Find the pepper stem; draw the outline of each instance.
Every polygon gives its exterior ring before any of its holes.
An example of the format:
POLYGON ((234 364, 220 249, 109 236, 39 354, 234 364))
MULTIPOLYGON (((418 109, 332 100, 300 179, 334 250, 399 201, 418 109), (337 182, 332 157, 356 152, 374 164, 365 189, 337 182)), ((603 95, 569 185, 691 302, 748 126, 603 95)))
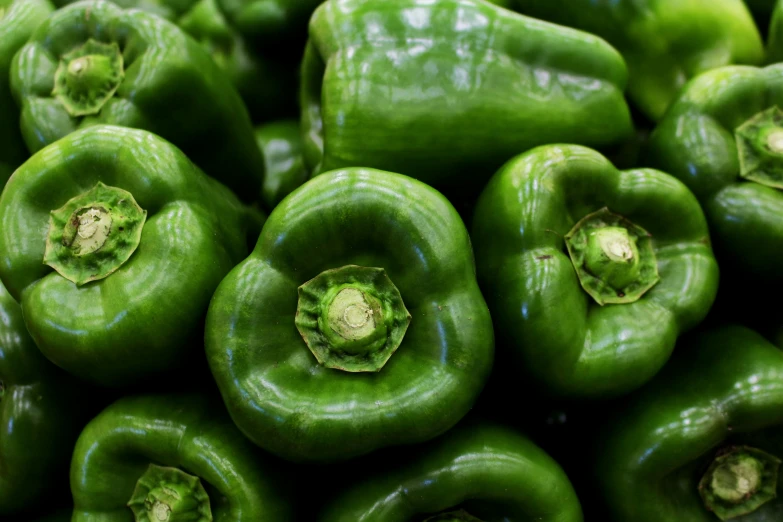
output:
POLYGON ((69 114, 74 117, 97 114, 116 91, 124 77, 123 58, 117 43, 106 44, 90 39, 84 45, 63 56, 55 73, 55 85, 52 93, 63 105, 69 114))
POLYGON ((116 187, 110 187, 99 182, 94 188, 69 200, 64 206, 50 213, 50 222, 43 262, 50 266, 67 279, 79 285, 106 277, 120 268, 130 257, 139 245, 147 213, 141 209, 129 192, 116 187))
POLYGON ((716 457, 703 477, 699 485, 699 490, 707 510, 712 511, 722 520, 738 517, 752 512, 776 497, 778 474, 781 461, 776 457, 758 449, 745 447, 736 447, 728 450, 716 457))
POLYGON ((326 367, 352 372, 380 371, 401 343, 411 318, 398 291, 383 269, 351 265, 340 268, 325 271, 299 288, 299 300, 295 323, 306 344, 318 361, 326 367))
POLYGON ((578 222, 565 237, 565 243, 580 283, 585 291, 600 305, 632 303, 638 300, 659 281, 656 256, 652 244, 651 235, 645 230, 622 216, 610 212, 606 207, 588 215, 578 222))
POLYGON ((775 106, 754 116, 735 130, 735 137, 740 165, 740 176, 751 181, 764 185, 779 189, 783 188, 783 112, 775 106))
POLYGON ((212 522, 212 517, 209 498, 198 477, 190 475, 176 468, 170 468, 162 467, 151 464, 148 469, 139 479, 128 505, 134 514, 136 522, 212 522))

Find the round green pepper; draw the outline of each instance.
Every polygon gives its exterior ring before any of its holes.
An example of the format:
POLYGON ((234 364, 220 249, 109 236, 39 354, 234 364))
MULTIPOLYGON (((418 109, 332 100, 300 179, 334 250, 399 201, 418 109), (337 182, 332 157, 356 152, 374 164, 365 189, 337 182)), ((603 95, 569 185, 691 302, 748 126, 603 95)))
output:
POLYGON ((619 171, 598 152, 575 145, 542 146, 512 159, 496 173, 479 198, 472 225, 479 277, 499 332, 518 371, 552 395, 586 398, 617 396, 637 388, 657 373, 669 358, 679 334, 698 324, 707 315, 718 288, 718 267, 712 253, 706 221, 695 197, 683 184, 663 172, 646 169, 619 171))
POLYGON ((0 278, 22 306, 27 327, 43 354, 57 365, 82 378, 108 386, 121 386, 147 378, 159 379, 161 373, 188 362, 190 353, 201 345, 201 325, 214 289, 229 270, 247 254, 248 236, 255 236, 261 216, 244 206, 227 188, 202 173, 179 149, 149 132, 113 126, 95 126, 72 133, 37 153, 17 170, 0 197, 0 220, 5 224, 0 239, 0 278))
POLYGON ((450 428, 471 408, 490 372, 493 353, 493 329, 487 308, 476 282, 470 240, 461 219, 449 202, 435 190, 406 176, 369 169, 353 168, 322 174, 295 190, 276 207, 264 227, 254 252, 224 279, 211 301, 206 328, 206 347, 209 363, 232 418, 240 429, 257 444, 289 460, 325 461, 351 458, 387 446, 420 442, 434 437, 450 428))
POLYGON ((240 522, 285 521, 291 519, 291 503, 280 486, 283 476, 272 462, 247 441, 226 416, 220 402, 201 395, 175 395, 126 396, 107 408, 88 424, 77 441, 71 465, 71 487, 74 503, 73 522, 142 522, 191 521, 240 522))

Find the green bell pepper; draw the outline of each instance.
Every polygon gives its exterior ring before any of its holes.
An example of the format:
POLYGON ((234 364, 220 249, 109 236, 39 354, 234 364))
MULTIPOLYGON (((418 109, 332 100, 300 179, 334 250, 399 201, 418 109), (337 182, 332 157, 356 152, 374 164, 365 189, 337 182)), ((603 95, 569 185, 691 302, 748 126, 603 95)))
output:
MULTIPOLYGON (((110 0, 124 9, 136 8, 151 12, 173 22, 203 45, 215 61, 228 76, 240 95, 253 121, 259 121, 296 114, 296 87, 298 56, 291 64, 283 63, 271 52, 263 53, 256 52, 234 28, 230 27, 216 0, 110 0)), ((66 5, 80 0, 59 0, 59 5, 66 5)))
POLYGON ((354 168, 329 172, 305 183, 281 202, 267 220, 254 251, 223 280, 210 303, 205 338, 208 361, 232 418, 240 429, 259 446, 292 461, 333 461, 362 455, 382 447, 426 441, 448 430, 469 410, 484 385, 492 364, 494 341, 490 315, 476 282, 470 240, 461 219, 449 202, 435 190, 406 176, 369 169, 354 168))
POLYGON ((0 0, 0 58, 0 129, 0 186, 4 185, 11 174, 28 156, 18 125, 19 113, 10 91, 10 71, 12 59, 16 53, 26 42, 35 29, 54 9, 48 0, 0 0))
POLYGON ((753 522, 779 521, 783 512, 783 482, 779 467, 783 449, 783 353, 753 331, 737 326, 728 326, 704 333, 693 339, 651 383, 619 408, 616 416, 599 437, 596 473, 602 496, 611 514, 609 520, 620 522, 708 522, 720 519, 753 522))
POLYGON ((71 464, 71 487, 74 503, 73 522, 166 522, 183 521, 250 522, 291 520, 289 502, 280 486, 282 476, 274 463, 258 451, 233 425, 219 402, 200 395, 175 395, 126 396, 107 408, 88 424, 78 439, 71 464))
POLYGON ((301 58, 301 54, 307 35, 307 25, 311 15, 316 8, 323 0, 217 0, 221 9, 225 14, 230 24, 238 29, 245 37, 256 45, 275 49, 279 52, 286 52, 285 48, 281 49, 279 44, 294 45, 291 51, 297 53, 297 58, 301 58), (299 42, 303 47, 295 47, 299 42))
POLYGON ((306 163, 317 173, 344 166, 364 166, 400 172, 435 186, 481 184, 508 158, 536 145, 562 141, 597 146, 619 141, 632 133, 629 110, 623 97, 627 70, 620 54, 601 39, 589 34, 531 19, 479 0, 403 0, 380 2, 373 0, 328 0, 316 10, 310 22, 310 37, 302 67, 301 103, 306 163))
POLYGON ((783 62, 783 1, 778 0, 775 4, 772 12, 768 30, 766 49, 766 60, 769 64, 783 62))
POLYGON ((286 196, 309 179, 309 173, 304 164, 302 138, 298 121, 285 120, 265 124, 256 128, 256 139, 264 157, 266 175, 264 181, 262 201, 267 208, 273 208, 286 196))
POLYGON ((783 122, 778 106, 783 106, 783 64, 762 68, 736 66, 719 69, 705 73, 688 84, 670 110, 651 135, 648 156, 649 163, 679 178, 697 195, 705 212, 724 274, 729 279, 753 279, 770 284, 780 283, 783 279, 780 267, 783 262, 783 226, 779 218, 783 213, 783 140, 783 122))
POLYGON ((0 517, 4 519, 11 514, 38 507, 46 499, 51 504, 57 494, 66 493, 68 465, 73 446, 90 413, 84 387, 47 361, 41 354, 25 328, 21 308, 0 283, 0 517))
POLYGON ((515 364, 536 384, 553 395, 584 398, 617 396, 635 389, 655 375, 669 358, 679 334, 698 324, 706 316, 717 294, 718 266, 712 254, 706 221, 695 197, 681 182, 662 172, 646 169, 619 171, 604 157, 591 149, 574 145, 551 145, 537 148, 514 158, 495 174, 479 198, 472 227, 479 279, 489 303, 494 321, 515 364))
POLYGON ((319 522, 407 522, 412 521, 465 522, 538 521, 543 522, 581 522, 583 518, 579 501, 568 478, 558 464, 542 450, 521 434, 495 424, 466 424, 419 449, 416 455, 404 461, 362 476, 358 482, 336 497, 325 510, 319 522))
POLYGON ((167 139, 180 148, 199 166, 249 201, 259 199, 264 166, 246 109, 230 81, 201 46, 173 24, 164 19, 141 10, 124 10, 110 2, 86 0, 59 9, 39 27, 14 60, 11 75, 11 87, 21 107, 21 129, 28 148, 33 152, 80 128, 102 123, 145 129, 167 139))
POLYGON ((43 354, 62 368, 82 378, 108 386, 122 386, 170 369, 186 361, 201 342, 201 325, 214 289, 231 268, 248 254, 248 237, 256 237, 260 217, 243 205, 229 190, 198 170, 179 149, 147 131, 102 125, 76 131, 38 152, 16 171, 0 197, 0 219, 4 228, 0 238, 0 278, 22 306, 27 327, 43 354))
POLYGON ((628 96, 652 120, 659 120, 687 80, 707 70, 731 64, 760 64, 764 58, 763 42, 752 17, 742 0, 621 0, 609 2, 596 2, 591 0, 511 0, 515 7, 523 13, 590 32, 604 38, 621 52, 627 62, 629 74, 628 96))

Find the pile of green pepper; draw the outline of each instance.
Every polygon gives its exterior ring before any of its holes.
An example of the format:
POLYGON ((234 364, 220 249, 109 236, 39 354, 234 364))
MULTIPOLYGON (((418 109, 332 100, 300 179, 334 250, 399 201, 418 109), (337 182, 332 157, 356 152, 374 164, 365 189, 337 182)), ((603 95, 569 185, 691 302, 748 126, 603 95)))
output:
POLYGON ((783 522, 783 323, 776 304, 783 287, 783 0, 0 0, 0 520, 16 522, 783 522))

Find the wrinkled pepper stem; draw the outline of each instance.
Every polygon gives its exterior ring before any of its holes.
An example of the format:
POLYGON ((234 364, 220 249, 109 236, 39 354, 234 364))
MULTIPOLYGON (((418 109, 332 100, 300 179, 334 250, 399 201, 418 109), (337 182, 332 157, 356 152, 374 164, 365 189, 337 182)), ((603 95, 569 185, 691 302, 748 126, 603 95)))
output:
POLYGON ((69 200, 64 206, 51 212, 44 259, 44 263, 50 266, 67 279, 79 285, 106 277, 121 267, 130 257, 139 245, 147 213, 136 202, 130 193, 120 188, 110 187, 98 182, 94 188, 69 200))
POLYGON ((783 188, 783 112, 777 107, 773 107, 754 116, 735 130, 735 134, 740 164, 740 176, 751 181, 778 189, 783 188))
POLYGON ((382 268, 372 268, 350 265, 338 269, 328 270, 299 287, 299 301, 295 323, 300 333, 317 360, 326 367, 352 372, 380 371, 401 343, 411 318, 397 289, 382 268))
POLYGON ((587 216, 577 223, 565 237, 566 246, 582 286, 587 293, 600 305, 613 303, 618 304, 635 302, 659 281, 656 256, 652 246, 651 236, 648 232, 621 216, 611 213, 608 209, 604 208, 587 216))
POLYGON ((176 468, 167 468, 154 465, 150 465, 148 469, 139 479, 128 505, 135 515, 136 522, 212 522, 212 517, 209 498, 198 477, 192 476, 176 468))
POLYGON ((117 43, 106 44, 90 39, 85 44, 62 57, 55 75, 55 84, 52 94, 58 98, 70 115, 74 117, 97 114, 116 91, 124 77, 123 58, 117 43))
POLYGON ((716 457, 703 477, 699 485, 699 491, 707 510, 711 511, 723 521, 751 513, 777 496, 778 475, 781 462, 778 458, 759 449, 744 447, 732 448, 716 457))

